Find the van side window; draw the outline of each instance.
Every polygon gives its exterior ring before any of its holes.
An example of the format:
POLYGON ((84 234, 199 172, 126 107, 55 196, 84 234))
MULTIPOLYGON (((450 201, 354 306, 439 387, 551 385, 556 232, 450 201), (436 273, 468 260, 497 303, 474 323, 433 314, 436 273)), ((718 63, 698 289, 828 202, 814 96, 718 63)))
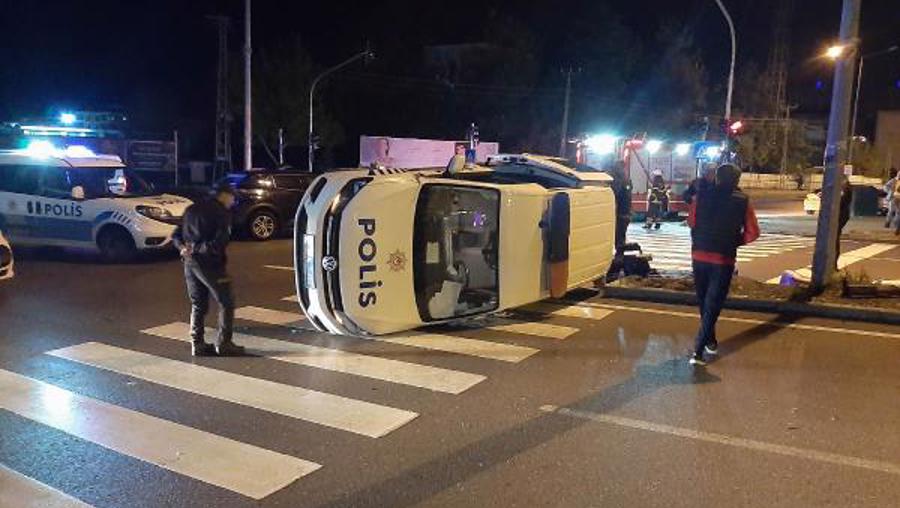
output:
POLYGON ((41 171, 42 177, 40 195, 51 198, 64 199, 71 197, 71 186, 69 182, 65 168, 59 167, 46 167, 41 171))
POLYGON ((38 190, 39 176, 40 167, 34 166, 19 166, 5 165, 0 167, 0 190, 8 192, 24 194, 36 194, 38 190))

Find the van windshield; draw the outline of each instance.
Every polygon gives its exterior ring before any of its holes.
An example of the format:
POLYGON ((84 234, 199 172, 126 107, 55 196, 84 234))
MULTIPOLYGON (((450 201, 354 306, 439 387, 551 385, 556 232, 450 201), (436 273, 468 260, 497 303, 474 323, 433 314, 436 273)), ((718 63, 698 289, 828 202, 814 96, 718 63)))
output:
POLYGON ((499 192, 495 190, 449 185, 433 184, 423 187, 416 206, 413 245, 414 282, 418 309, 423 321, 441 320, 486 312, 497 308, 499 303, 498 276, 498 246, 499 192))
POLYGON ((134 197, 145 196, 154 194, 153 189, 132 170, 121 168, 70 168, 68 172, 70 184, 74 187, 79 185, 84 189, 85 199, 92 199, 114 197, 134 197))

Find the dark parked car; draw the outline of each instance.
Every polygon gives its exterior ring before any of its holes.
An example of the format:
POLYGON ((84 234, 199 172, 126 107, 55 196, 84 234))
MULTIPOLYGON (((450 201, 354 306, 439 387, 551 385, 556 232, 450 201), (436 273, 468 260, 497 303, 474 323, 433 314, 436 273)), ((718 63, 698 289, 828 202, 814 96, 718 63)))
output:
POLYGON ((234 210, 234 230, 256 240, 263 241, 270 239, 279 233, 288 230, 292 225, 296 209, 308 186, 317 175, 304 172, 266 170, 228 174, 223 179, 236 191, 237 201, 234 210))

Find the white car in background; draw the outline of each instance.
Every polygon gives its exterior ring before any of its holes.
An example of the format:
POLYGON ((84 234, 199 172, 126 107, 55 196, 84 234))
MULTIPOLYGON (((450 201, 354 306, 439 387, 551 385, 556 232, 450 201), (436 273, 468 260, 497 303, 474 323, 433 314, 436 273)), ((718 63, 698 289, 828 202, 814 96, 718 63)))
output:
MULTIPOLYGON (((816 189, 812 192, 807 194, 804 200, 803 205, 804 210, 807 215, 815 215, 820 211, 821 205, 821 189, 816 189)), ((870 185, 853 185, 855 193, 857 188, 862 187, 867 187, 873 189, 875 194, 878 196, 877 211, 878 215, 887 215, 888 210, 886 193, 882 190, 870 185)))
POLYGON ((0 280, 4 280, 11 279, 14 275, 14 260, 12 250, 10 244, 1 231, 0 232, 0 280))
POLYGON ((305 314, 319 330, 348 335, 375 335, 391 333, 422 326, 482 316, 556 296, 605 276, 613 259, 615 203, 608 175, 597 172, 581 172, 546 157, 519 154, 490 156, 486 166, 475 166, 450 175, 438 171, 344 170, 323 174, 310 185, 297 211, 295 226, 295 268, 298 298, 305 314))

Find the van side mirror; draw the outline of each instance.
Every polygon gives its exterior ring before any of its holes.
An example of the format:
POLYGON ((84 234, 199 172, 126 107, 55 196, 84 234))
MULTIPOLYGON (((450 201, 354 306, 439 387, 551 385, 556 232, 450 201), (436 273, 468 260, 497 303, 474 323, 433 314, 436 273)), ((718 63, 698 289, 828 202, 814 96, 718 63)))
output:
POLYGON ((85 194, 83 186, 74 186, 71 190, 71 198, 77 201, 81 201, 85 199, 85 194))
POLYGON ((566 193, 562 192, 554 195, 551 200, 549 211, 549 229, 548 233, 549 253, 550 293, 553 298, 560 298, 568 291, 569 262, 570 212, 570 196, 566 193))

